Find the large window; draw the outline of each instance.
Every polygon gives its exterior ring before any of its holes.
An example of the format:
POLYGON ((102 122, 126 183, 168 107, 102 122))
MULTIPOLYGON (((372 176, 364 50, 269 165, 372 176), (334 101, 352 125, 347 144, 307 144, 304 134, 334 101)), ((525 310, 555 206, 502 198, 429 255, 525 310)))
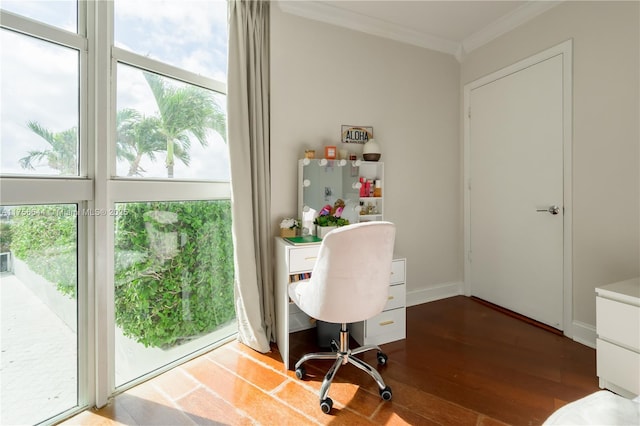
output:
POLYGON ((226 95, 227 13, 225 1, 136 0, 90 1, 1 1, 0 6, 0 120, 0 281, 2 316, 1 424, 53 423, 91 404, 104 405, 111 394, 205 351, 235 334, 229 162, 226 140, 226 95))
POLYGON ((0 119, 2 124, 0 128, 0 145, 2 152, 0 173, 7 174, 79 176, 79 141, 78 137, 79 121, 79 54, 77 50, 5 29, 0 29, 1 59, 2 67, 0 119), (50 67, 42 64, 56 64, 50 67))
POLYGON ((2 9, 28 18, 72 32, 77 32, 78 24, 78 5, 76 0, 57 0, 53 1, 39 0, 3 0, 1 6, 2 9))
POLYGON ((116 152, 118 176, 135 177, 194 179, 202 179, 229 182, 228 150, 224 139, 226 135, 226 116, 224 96, 213 91, 130 66, 118 64, 117 115, 117 139, 116 152))
POLYGON ((116 46, 173 66, 226 83, 227 39, 227 13, 225 1, 205 1, 197 0, 169 1, 147 0, 115 0, 115 42, 116 46))
POLYGON ((113 196, 118 214, 115 222, 113 243, 115 258, 113 266, 116 358, 115 362, 116 386, 134 383, 141 377, 226 336, 234 326, 233 297, 233 266, 230 206, 228 197, 229 189, 229 162, 226 141, 226 2, 128 1, 115 0, 114 5, 115 43, 112 74, 116 83, 115 116, 115 175, 124 182, 134 179, 143 195, 135 195, 124 185, 114 188, 113 196), (211 182, 196 187, 196 182, 211 182))
POLYGON ((78 405, 78 385, 77 257, 77 205, 59 205, 0 206, 0 250, 3 261, 0 287, 2 366, 0 370, 1 402, 0 424, 36 424, 78 405))
POLYGON ((230 334, 234 328, 233 279, 233 250, 230 230, 231 216, 229 200, 214 201, 202 201, 127 203, 118 204, 115 243, 115 276, 116 344, 120 349, 116 358, 116 385, 124 384, 230 334))

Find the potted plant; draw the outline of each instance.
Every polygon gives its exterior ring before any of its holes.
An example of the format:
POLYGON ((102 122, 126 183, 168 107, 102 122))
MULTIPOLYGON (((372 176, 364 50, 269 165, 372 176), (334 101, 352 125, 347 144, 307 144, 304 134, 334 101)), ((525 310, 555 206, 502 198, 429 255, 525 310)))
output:
POLYGON ((349 225, 349 220, 341 217, 343 211, 345 207, 345 202, 341 199, 337 199, 333 206, 329 205, 324 206, 317 217, 315 218, 313 223, 316 225, 316 234, 319 238, 323 238, 327 233, 336 228, 342 226, 349 225))
POLYGON ((280 236, 283 238, 291 237, 295 237, 297 233, 297 229, 301 226, 299 220, 292 218, 286 218, 281 221, 280 226, 280 236))

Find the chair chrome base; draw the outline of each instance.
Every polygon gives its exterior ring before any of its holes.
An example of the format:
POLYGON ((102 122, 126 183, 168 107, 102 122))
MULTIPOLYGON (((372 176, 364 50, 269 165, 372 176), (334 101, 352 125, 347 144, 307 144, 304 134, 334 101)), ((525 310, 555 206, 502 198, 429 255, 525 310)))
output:
POLYGON ((365 362, 360 359, 355 357, 355 355, 371 350, 376 350, 378 363, 382 365, 387 362, 387 357, 377 345, 364 345, 352 350, 349 347, 349 334, 346 323, 341 323, 339 348, 337 352, 321 352, 305 354, 295 365, 295 371, 298 379, 302 379, 306 373, 303 365, 306 361, 316 359, 335 359, 334 363, 325 376, 320 391, 320 405, 323 412, 327 414, 330 412, 333 402, 327 395, 332 382, 340 366, 349 363, 366 372, 375 380, 382 398, 387 401, 392 398, 392 391, 385 383, 378 371, 365 362))

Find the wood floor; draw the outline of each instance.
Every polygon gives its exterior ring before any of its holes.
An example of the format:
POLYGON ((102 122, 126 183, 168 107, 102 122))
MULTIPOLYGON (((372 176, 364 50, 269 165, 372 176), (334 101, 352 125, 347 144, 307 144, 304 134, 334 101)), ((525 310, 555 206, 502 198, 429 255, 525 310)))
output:
MULTIPOLYGON (((375 383, 369 376, 352 366, 341 367, 328 394, 335 402, 332 412, 326 416, 319 408, 317 391, 330 362, 307 362, 307 376, 304 381, 297 380, 293 371, 285 371, 276 346, 269 354, 259 354, 234 341, 115 397, 111 404, 101 410, 88 410, 64 423, 68 425, 201 425, 218 424, 241 425, 308 425, 320 424, 345 425, 539 425, 560 406, 598 390, 594 350, 563 337, 514 318, 464 296, 460 296, 407 308, 407 340, 382 345, 390 360, 379 371, 393 391, 393 401, 385 402, 380 399, 375 383)), ((314 351, 314 334, 303 332, 292 337, 293 352, 314 351)), ((362 359, 376 366, 375 352, 368 352, 362 359)))

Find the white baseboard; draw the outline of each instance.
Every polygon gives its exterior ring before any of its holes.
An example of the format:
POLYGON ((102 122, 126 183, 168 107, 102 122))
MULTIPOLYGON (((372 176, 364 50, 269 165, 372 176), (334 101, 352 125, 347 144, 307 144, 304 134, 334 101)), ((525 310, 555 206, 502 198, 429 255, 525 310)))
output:
POLYGON ((439 284, 426 288, 408 291, 406 297, 407 306, 412 306, 446 298, 464 294, 464 286, 462 282, 449 282, 445 283, 439 284))
POLYGON ((573 330, 573 334, 572 339, 577 342, 594 349, 596 348, 596 335, 597 337, 595 326, 578 321, 574 320, 572 324, 573 330))

